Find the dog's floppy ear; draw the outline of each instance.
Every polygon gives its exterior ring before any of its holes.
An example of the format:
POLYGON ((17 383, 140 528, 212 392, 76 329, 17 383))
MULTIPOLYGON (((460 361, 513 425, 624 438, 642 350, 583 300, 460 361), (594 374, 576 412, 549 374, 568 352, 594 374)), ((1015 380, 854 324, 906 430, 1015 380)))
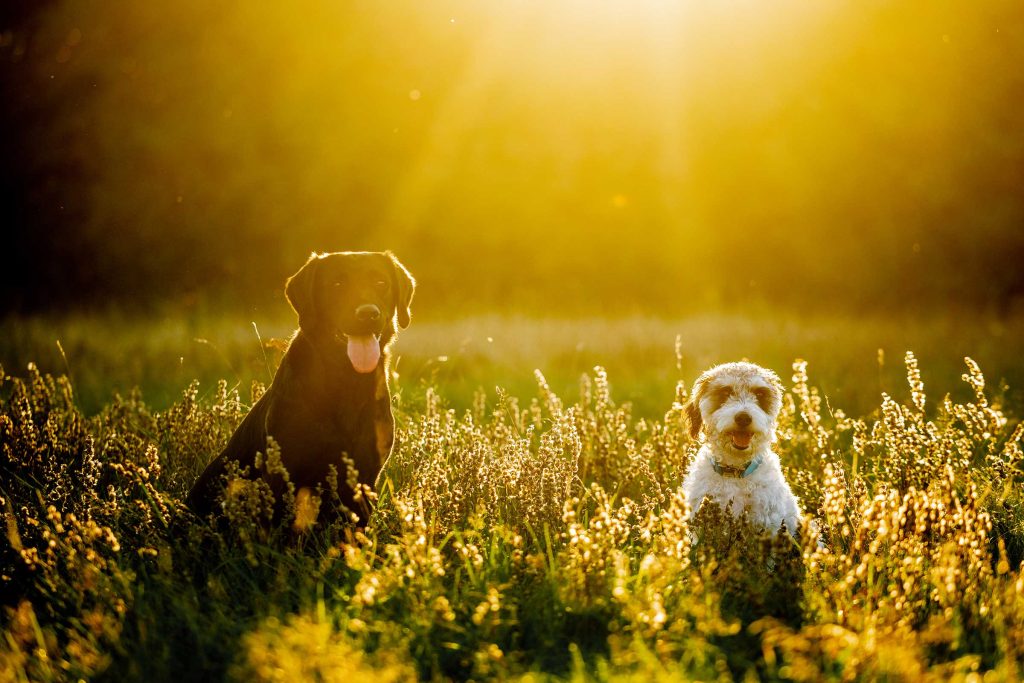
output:
POLYGON ((314 315, 314 288, 316 271, 322 257, 314 252, 300 270, 286 281, 285 293, 289 302, 298 315, 300 327, 307 326, 312 322, 314 315))
POLYGON ((409 326, 411 318, 410 308, 416 284, 411 274, 391 252, 385 252, 392 264, 394 272, 394 290, 396 294, 396 311, 400 327, 404 329, 409 326))
POLYGON ((684 407, 685 412, 689 426, 689 431, 691 438, 696 439, 699 437, 703 425, 700 404, 701 396, 707 382, 707 376, 701 375, 695 383, 691 392, 690 397, 684 407))

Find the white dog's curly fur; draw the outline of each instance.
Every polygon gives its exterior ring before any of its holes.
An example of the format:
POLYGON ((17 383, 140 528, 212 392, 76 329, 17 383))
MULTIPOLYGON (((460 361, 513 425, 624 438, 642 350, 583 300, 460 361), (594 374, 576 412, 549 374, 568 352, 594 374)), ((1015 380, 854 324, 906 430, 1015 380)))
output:
POLYGON ((694 515, 706 497, 714 499, 724 511, 729 506, 737 518, 745 512, 751 522, 775 533, 784 525, 788 532, 795 535, 801 521, 801 510, 782 473, 779 458, 772 448, 775 437, 776 420, 781 406, 782 384, 775 372, 747 362, 721 364, 704 372, 696 381, 685 409, 690 423, 690 433, 695 439, 703 432, 704 442, 689 469, 683 485, 683 491, 694 515))

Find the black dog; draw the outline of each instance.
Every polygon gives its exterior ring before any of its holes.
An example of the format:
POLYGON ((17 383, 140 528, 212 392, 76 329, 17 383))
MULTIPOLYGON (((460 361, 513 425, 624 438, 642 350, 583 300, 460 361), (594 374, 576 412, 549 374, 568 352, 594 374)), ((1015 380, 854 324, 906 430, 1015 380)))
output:
MULTIPOLYGON (((223 452, 208 465, 187 496, 188 507, 203 517, 211 512, 223 489, 225 468, 230 461, 249 468, 250 477, 264 477, 279 502, 286 486, 282 477, 255 471, 256 452, 266 453, 268 435, 279 444, 282 462, 297 492, 323 484, 332 464, 338 472, 338 490, 342 504, 356 514, 367 510, 347 483, 343 454, 355 462, 359 484, 372 487, 392 448, 395 431, 388 386, 388 346, 396 334, 396 324, 407 328, 415 282, 407 270, 390 252, 343 252, 315 255, 286 283, 286 297, 299 316, 299 325, 271 385, 238 427, 223 452)), ((365 514, 358 522, 365 525, 365 514)))

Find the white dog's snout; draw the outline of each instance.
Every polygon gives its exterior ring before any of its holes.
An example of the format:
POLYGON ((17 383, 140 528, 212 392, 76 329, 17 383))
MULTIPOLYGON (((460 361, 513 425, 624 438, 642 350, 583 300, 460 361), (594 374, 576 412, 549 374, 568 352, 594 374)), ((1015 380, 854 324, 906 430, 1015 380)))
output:
POLYGON ((755 403, 743 401, 724 405, 706 417, 705 422, 709 427, 710 436, 739 428, 754 432, 766 434, 772 430, 773 419, 768 415, 755 403))

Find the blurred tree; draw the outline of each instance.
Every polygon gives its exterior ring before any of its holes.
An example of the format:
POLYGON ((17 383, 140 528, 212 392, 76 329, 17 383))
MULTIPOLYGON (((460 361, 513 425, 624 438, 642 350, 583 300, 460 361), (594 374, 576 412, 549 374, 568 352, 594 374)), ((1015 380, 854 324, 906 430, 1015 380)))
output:
POLYGON ((1019 111, 1024 101, 1024 6, 1015 0, 987 0, 970 4, 869 0, 818 5, 782 0, 767 10, 762 3, 566 3, 445 0, 436 3, 305 0, 280 6, 188 0, 163 5, 122 0, 7 4, 0 12, 0 123, 3 127, 0 207, 13 250, 0 278, 3 308, 27 310, 64 306, 210 303, 235 306, 276 296, 284 279, 313 250, 394 248, 425 284, 420 305, 451 311, 497 307, 552 311, 641 309, 671 312, 772 301, 783 305, 904 310, 953 304, 1009 310, 1024 298, 1024 138, 1019 111))

